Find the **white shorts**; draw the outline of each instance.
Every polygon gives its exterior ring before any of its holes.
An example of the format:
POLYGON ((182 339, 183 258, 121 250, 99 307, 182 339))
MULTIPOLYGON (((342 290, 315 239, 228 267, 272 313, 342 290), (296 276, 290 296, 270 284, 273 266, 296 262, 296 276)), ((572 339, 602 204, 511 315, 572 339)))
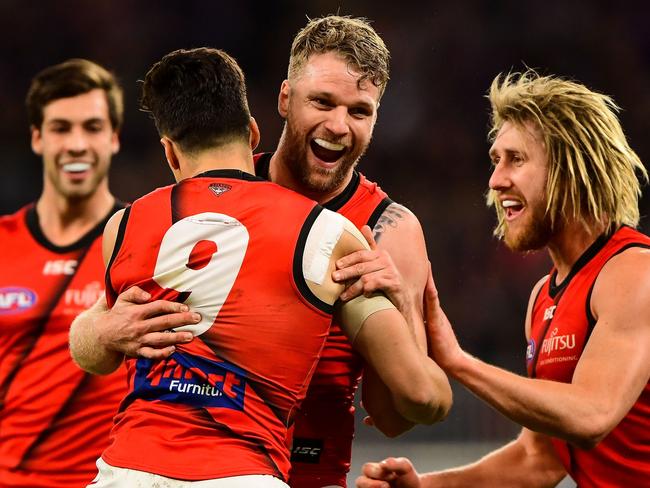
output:
POLYGON ((250 475, 195 481, 180 480, 146 472, 130 469, 111 466, 100 458, 96 462, 98 469, 98 475, 86 488, 217 488, 288 488, 287 484, 272 475, 250 475))

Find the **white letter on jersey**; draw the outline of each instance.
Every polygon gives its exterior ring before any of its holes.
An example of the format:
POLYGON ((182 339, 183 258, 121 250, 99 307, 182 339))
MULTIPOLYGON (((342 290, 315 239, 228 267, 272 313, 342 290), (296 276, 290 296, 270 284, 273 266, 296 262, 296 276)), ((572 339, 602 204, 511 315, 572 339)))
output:
POLYGON ((201 335, 212 326, 237 277, 245 255, 249 239, 248 231, 238 220, 223 214, 208 212, 187 217, 175 223, 168 229, 163 238, 157 260, 153 279, 160 287, 173 289, 180 292, 187 291, 192 292, 185 302, 191 309, 202 314, 202 319, 198 324, 179 327, 174 330, 189 330, 196 336, 201 335), (208 261, 206 256, 199 256, 197 261, 191 262, 201 250, 209 252, 213 249, 208 261))

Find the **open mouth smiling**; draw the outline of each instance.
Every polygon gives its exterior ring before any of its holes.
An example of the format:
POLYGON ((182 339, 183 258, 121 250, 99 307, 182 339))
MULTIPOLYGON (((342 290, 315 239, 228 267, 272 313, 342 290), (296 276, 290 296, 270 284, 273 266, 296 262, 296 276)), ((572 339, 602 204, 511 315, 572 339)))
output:
POLYGON ((520 200, 508 198, 501 201, 501 204, 505 212, 506 219, 510 221, 513 220, 521 214, 524 210, 525 206, 520 200))
POLYGON ((315 138, 310 141, 310 146, 312 151, 317 158, 326 163, 334 163, 342 157, 346 149, 346 145, 331 142, 320 138, 315 138))
POLYGON ((90 170, 93 164, 86 162, 78 162, 74 161, 76 162, 71 162, 60 165, 63 172, 72 174, 83 173, 90 170))

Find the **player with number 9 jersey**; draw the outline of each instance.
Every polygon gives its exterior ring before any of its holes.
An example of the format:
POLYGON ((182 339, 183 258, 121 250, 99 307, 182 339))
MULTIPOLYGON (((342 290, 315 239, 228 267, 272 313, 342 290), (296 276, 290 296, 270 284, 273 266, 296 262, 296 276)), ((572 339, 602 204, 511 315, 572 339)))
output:
POLYGON ((167 360, 155 361, 142 358, 127 358, 130 392, 120 406, 111 435, 111 444, 101 457, 112 466, 147 471, 178 479, 195 480, 254 474, 270 474, 286 481, 290 465, 286 434, 312 375, 332 319, 332 307, 312 293, 304 278, 325 273, 318 251, 310 248, 313 243, 320 247, 324 241, 336 244, 336 225, 342 218, 298 194, 238 170, 213 170, 155 191, 138 200, 126 210, 117 233, 116 244, 107 269, 107 302, 112 306, 118 294, 135 284, 151 293, 153 299, 181 300, 202 315, 202 322, 188 328, 197 336, 191 343, 181 344, 167 360), (330 219, 326 226, 318 223, 330 219))

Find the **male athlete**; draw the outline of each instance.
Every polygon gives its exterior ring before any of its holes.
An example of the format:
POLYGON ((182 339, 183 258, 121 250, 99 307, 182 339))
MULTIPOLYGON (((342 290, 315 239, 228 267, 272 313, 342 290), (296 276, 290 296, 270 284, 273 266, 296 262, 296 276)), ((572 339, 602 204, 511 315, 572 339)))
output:
MULTIPOLYGON (((311 20, 297 35, 292 44, 287 79, 282 83, 278 103, 279 112, 285 120, 285 126, 275 154, 258 156, 256 169, 258 174, 316 200, 324 206, 347 217, 357 226, 370 225, 382 249, 389 252, 409 288, 407 298, 396 304, 414 326, 414 335, 423 334, 421 303, 426 280, 426 248, 421 228, 415 216, 403 207, 392 202, 382 190, 354 169, 371 140, 380 100, 389 78, 389 53, 382 39, 365 20, 334 16, 311 20)), ((304 403, 296 419, 293 442, 291 484, 294 488, 309 488, 325 486, 345 486, 350 463, 354 424, 353 400, 364 363, 353 351, 338 327, 334 324, 304 403)), ((365 368, 363 403, 378 428, 390 436, 397 435, 412 426, 396 416, 371 368, 365 368)), ((346 292, 345 298, 372 291, 390 275, 385 267, 393 268, 389 255, 374 251, 362 270, 366 275, 346 292)))
MULTIPOLYGON (((392 202, 380 188, 354 169, 369 144, 377 117, 379 102, 389 78, 389 53, 383 41, 365 20, 338 16, 328 16, 311 20, 297 35, 292 46, 287 79, 282 84, 278 101, 279 112, 286 122, 276 153, 256 156, 256 174, 314 199, 328 209, 342 214, 360 228, 365 225, 372 227, 379 247, 348 259, 346 264, 362 258, 370 260, 360 264, 357 271, 365 276, 350 287, 341 297, 347 299, 382 288, 389 292, 401 280, 407 284, 408 294, 394 294, 400 300, 396 304, 411 325, 421 347, 426 350, 421 305, 427 277, 427 253, 422 230, 416 217, 404 207, 392 202)), ((350 464, 354 424, 353 400, 364 362, 353 350, 340 328, 335 325, 331 330, 305 401, 296 418, 293 440, 291 486, 298 488, 332 486, 345 487, 350 464)), ((166 320, 176 320, 176 316, 159 316, 151 303, 137 307, 130 304, 146 301, 150 295, 132 287, 122 295, 116 306, 99 321, 96 329, 102 344, 111 349, 152 358, 166 357, 173 351, 176 343, 186 340, 182 332, 162 333, 166 320)), ((371 368, 365 368, 363 401, 376 426, 389 436, 395 436, 414 425, 396 413, 388 391, 371 368)), ((439 389, 441 405, 451 405, 451 390, 445 379, 439 389)))
POLYGON ((123 116, 122 91, 111 73, 95 63, 80 59, 72 59, 41 71, 33 80, 26 99, 33 151, 43 160, 43 190, 39 200, 0 220, 0 335, 0 487, 82 487, 96 470, 94 461, 106 446, 111 420, 125 391, 125 373, 123 369, 108 377, 96 377, 80 371, 71 360, 68 350, 68 330, 74 316, 93 304, 104 291, 101 234, 106 221, 120 206, 109 191, 107 175, 112 156, 119 150, 118 134, 123 116))
POLYGON ((495 79, 490 90, 493 142, 490 153, 493 165, 488 202, 496 208, 499 223, 495 232, 511 249, 521 252, 547 248, 554 267, 532 290, 525 325, 528 347, 526 353, 528 379, 481 362, 462 351, 441 308, 431 279, 427 291, 427 329, 432 356, 447 373, 524 428, 516 440, 471 465, 436 473, 418 475, 405 457, 366 464, 356 485, 363 488, 398 487, 514 486, 533 487, 554 486, 568 473, 580 487, 650 487, 650 239, 635 229, 639 219, 640 176, 647 181, 646 170, 624 136, 612 99, 576 83, 529 72, 495 79))
MULTIPOLYGON (((109 220, 104 235, 104 258, 107 263, 107 302, 112 307, 118 294, 135 284, 156 299, 179 300, 201 315, 201 321, 183 329, 195 336, 193 341, 179 345, 167 359, 159 360, 127 358, 130 393, 124 398, 111 433, 111 443, 98 462, 99 474, 92 487, 134 486, 263 487, 286 486, 290 465, 286 434, 306 390, 331 323, 335 302, 344 287, 330 279, 336 258, 365 248, 363 235, 346 219, 293 192, 255 176, 252 151, 260 136, 248 110, 243 74, 233 59, 220 50, 203 48, 171 52, 152 67, 144 79, 142 105, 153 114, 167 160, 179 184, 155 190, 109 220)), ((384 296, 356 299, 336 307, 347 338, 376 370, 391 392, 391 399, 398 413, 411 422, 434 423, 446 409, 437 396, 444 375, 417 346, 406 321, 384 296)), ((70 335, 72 356, 95 354, 102 371, 112 370, 122 363, 123 353, 109 350, 89 351, 85 336, 94 331, 75 326, 70 335)))

